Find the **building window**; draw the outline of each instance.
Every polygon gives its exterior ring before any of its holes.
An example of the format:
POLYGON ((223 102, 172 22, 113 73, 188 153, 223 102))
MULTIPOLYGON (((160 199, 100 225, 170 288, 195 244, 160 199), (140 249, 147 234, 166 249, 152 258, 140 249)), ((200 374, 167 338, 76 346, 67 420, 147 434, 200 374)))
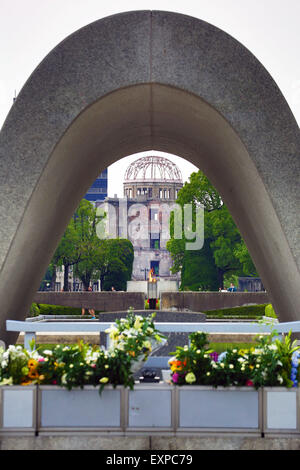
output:
POLYGON ((158 233, 151 233, 150 240, 150 248, 153 249, 159 250, 160 248, 160 234, 158 233))
POLYGON ((150 211, 150 220, 154 221, 158 221, 158 209, 155 209, 151 208, 150 211))
POLYGON ((150 269, 152 269, 153 268, 155 276, 159 276, 159 261, 150 261, 150 269))

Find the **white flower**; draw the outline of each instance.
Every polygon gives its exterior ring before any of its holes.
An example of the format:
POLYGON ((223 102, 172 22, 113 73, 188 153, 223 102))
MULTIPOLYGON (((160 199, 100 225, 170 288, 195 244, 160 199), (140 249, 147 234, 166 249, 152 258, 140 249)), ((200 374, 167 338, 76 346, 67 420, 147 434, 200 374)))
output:
POLYGON ((229 368, 232 369, 234 368, 234 365, 233 364, 229 364, 229 368))
POLYGON ((233 349, 232 352, 235 353, 237 352, 237 349, 233 349))
POLYGON ((50 350, 45 350, 44 349, 43 354, 51 356, 53 355, 53 352, 50 350))
POLYGON ((277 378, 280 384, 284 383, 283 382, 283 380, 282 375, 281 377, 278 373, 277 378))
POLYGON ((186 344, 184 347, 184 351, 187 351, 188 350, 188 346, 186 344))
POLYGON ((202 351, 198 349, 196 352, 198 354, 202 353, 200 352, 202 351))

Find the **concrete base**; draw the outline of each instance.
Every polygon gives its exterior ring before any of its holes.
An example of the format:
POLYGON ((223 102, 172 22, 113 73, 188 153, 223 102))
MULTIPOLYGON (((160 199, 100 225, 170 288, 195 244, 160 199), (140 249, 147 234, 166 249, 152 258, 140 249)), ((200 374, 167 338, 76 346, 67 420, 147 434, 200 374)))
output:
MULTIPOLYGON (((57 334, 59 333, 39 333, 36 335, 37 341, 36 339, 37 344, 71 344, 75 343, 79 340, 84 340, 84 342, 91 344, 99 344, 99 333, 88 333, 83 332, 82 334, 78 333, 77 334, 71 333, 57 334)), ((256 334, 230 333, 218 333, 214 334, 209 334, 208 338, 210 342, 225 343, 233 343, 231 342, 243 343, 254 342, 257 335, 256 334)), ((24 333, 20 333, 17 340, 16 344, 24 344, 24 333)))
POLYGON ((124 450, 128 451, 151 450, 161 450, 165 451, 184 450, 290 450, 300 450, 300 438, 290 437, 265 437, 265 438, 245 436, 228 436, 216 435, 205 437, 176 437, 154 436, 147 435, 143 436, 130 436, 94 435, 78 434, 76 435, 59 435, 28 437, 16 437, 16 436, 0 438, 0 450, 106 450, 119 451, 124 450))
MULTIPOLYGON (((159 298, 162 292, 177 292, 179 288, 179 284, 177 280, 166 280, 160 279, 157 283, 157 294, 159 298)), ((132 281, 127 281, 127 292, 135 292, 133 293, 141 292, 145 294, 147 297, 148 289, 148 281, 146 280, 135 280, 137 281, 130 280, 132 281)))

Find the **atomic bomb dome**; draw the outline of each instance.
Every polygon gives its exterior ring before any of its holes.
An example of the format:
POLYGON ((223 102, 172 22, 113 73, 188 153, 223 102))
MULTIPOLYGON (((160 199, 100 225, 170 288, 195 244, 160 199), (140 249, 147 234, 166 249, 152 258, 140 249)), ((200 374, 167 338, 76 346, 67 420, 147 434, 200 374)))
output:
POLYGON ((126 171, 125 175, 124 182, 140 181, 154 181, 173 182, 182 183, 182 177, 181 172, 177 165, 168 159, 164 157, 158 156, 146 156, 138 159, 129 165, 126 171))
POLYGON ((158 199, 166 199, 174 201, 176 200, 178 192, 183 185, 181 172, 177 165, 165 157, 151 155, 149 156, 139 158, 129 165, 125 173, 124 180, 124 196, 130 199, 141 198, 149 200, 158 199))

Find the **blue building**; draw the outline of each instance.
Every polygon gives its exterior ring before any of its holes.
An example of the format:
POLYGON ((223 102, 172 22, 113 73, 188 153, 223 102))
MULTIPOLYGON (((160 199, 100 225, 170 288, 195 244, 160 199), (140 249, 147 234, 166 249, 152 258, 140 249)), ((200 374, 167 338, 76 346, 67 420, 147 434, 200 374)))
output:
POLYGON ((108 173, 106 168, 97 178, 89 189, 84 197, 87 200, 96 204, 97 206, 97 202, 102 202, 107 196, 107 177, 108 173))

